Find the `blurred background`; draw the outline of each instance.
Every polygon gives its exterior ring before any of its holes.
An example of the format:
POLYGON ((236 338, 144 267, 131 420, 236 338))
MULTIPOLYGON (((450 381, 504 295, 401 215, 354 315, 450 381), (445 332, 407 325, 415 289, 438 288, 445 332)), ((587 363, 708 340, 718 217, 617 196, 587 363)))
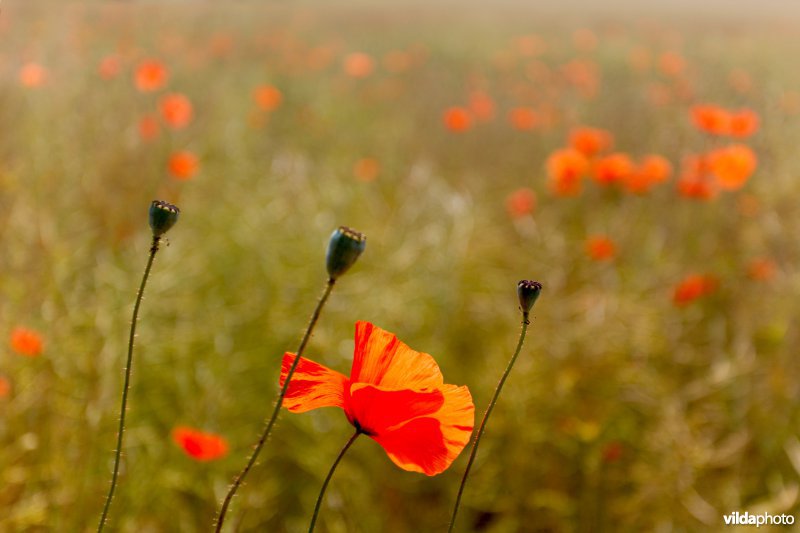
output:
MULTIPOLYGON (((151 242, 146 210, 155 197, 178 204, 182 215, 155 261, 138 324, 123 466, 108 529, 123 532, 208 531, 227 486, 245 462, 277 394, 280 356, 296 347, 325 280, 324 253, 330 231, 344 223, 368 235, 367 252, 337 285, 306 352, 308 357, 348 374, 355 320, 369 320, 437 359, 448 383, 469 384, 480 418, 515 345, 520 321, 515 290, 520 278, 544 283, 526 345, 493 415, 464 495, 459 531, 715 531, 731 511, 799 514, 799 245, 800 35, 797 2, 515 2, 466 4, 459 2, 67 2, 3 2, 0 23, 0 531, 91 531, 98 519, 110 478, 130 313, 151 242), (218 443, 209 457, 192 453, 181 427, 218 443)), ((258 465, 234 501, 229 531, 304 531, 324 474, 352 430, 340 410, 324 409, 300 415, 283 412, 258 465)), ((397 469, 377 444, 365 438, 347 454, 330 486, 317 530, 335 532, 441 531, 446 527, 467 454, 433 479, 397 469)))

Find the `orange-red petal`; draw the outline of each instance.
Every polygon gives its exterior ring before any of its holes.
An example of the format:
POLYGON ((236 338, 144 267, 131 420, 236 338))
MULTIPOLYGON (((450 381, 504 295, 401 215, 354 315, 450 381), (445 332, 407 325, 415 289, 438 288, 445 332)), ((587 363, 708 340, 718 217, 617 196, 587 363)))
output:
MULTIPOLYGON (((292 412, 299 413, 322 407, 339 407, 344 408, 346 390, 348 383, 348 378, 342 374, 310 360, 301 357, 290 382, 283 404, 288 409, 292 412)), ((280 386, 282 387, 291 366, 295 359, 295 354, 287 353, 283 356, 280 380, 280 386)))
POLYGON ((437 389, 415 390, 406 389, 398 390, 390 390, 366 384, 353 384, 347 413, 352 423, 371 436, 376 436, 385 433, 393 428, 418 417, 431 415, 439 410, 444 402, 444 395, 437 389))
POLYGON ((365 383, 391 389, 414 389, 435 388, 443 384, 443 377, 439 368, 435 361, 429 354, 414 351, 392 334, 368 322, 360 321, 356 323, 354 358, 350 378, 352 383, 365 383))
POLYGON ((447 469, 458 456, 469 441, 474 424, 474 406, 467 387, 458 387, 454 385, 445 385, 439 389, 443 396, 444 402, 438 411, 428 416, 419 417, 373 437, 384 449, 395 464, 405 470, 423 473, 430 476, 438 474, 447 469))

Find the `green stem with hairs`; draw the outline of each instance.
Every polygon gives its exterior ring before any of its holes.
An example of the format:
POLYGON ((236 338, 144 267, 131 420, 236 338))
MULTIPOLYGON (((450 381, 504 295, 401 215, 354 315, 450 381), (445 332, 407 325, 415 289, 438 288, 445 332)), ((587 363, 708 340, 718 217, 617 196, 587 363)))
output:
POLYGON ((459 507, 462 496, 469 473, 476 457, 479 444, 485 429, 486 424, 497 401, 502 388, 512 369, 523 345, 529 323, 529 312, 523 312, 522 328, 516 349, 511 359, 496 388, 493 396, 484 415, 473 443, 469 459, 460 484, 447 533, 453 532, 459 507))
POLYGON ((268 437, 280 411, 292 377, 309 340, 312 332, 319 318, 321 311, 333 288, 336 280, 330 277, 312 315, 293 362, 288 372, 271 415, 267 422, 258 442, 244 468, 235 479, 224 500, 216 521, 215 533, 221 532, 228 509, 235 494, 254 465, 268 437))
POLYGON ((324 481, 319 494, 309 527, 309 533, 313 533, 325 492, 336 468, 347 451, 352 445, 356 439, 362 432, 359 428, 350 438, 340 452, 331 467, 324 481))
POLYGON ((134 340, 138 314, 144 291, 155 256, 159 248, 160 236, 153 236, 149 257, 146 266, 137 295, 134 307, 129 338, 124 383, 122 393, 120 413, 114 464, 111 483, 97 529, 98 533, 102 532, 105 525, 117 483, 121 458, 124 432, 127 401, 130 384, 132 365, 134 340))

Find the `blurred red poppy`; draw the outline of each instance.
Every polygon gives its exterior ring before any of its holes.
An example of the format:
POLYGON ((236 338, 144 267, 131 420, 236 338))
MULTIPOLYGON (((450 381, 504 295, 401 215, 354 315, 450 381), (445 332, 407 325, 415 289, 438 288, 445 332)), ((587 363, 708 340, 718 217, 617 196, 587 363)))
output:
POLYGON ((165 66, 160 61, 153 59, 146 59, 138 64, 134 77, 136 88, 142 92, 150 92, 158 90, 165 86, 168 79, 168 72, 165 66))
POLYGON ((343 69, 348 76, 355 78, 364 78, 368 76, 373 72, 375 65, 373 58, 368 54, 360 52, 356 52, 348 55, 344 58, 343 69))
POLYGON ((224 457, 228 452, 228 442, 221 436, 216 434, 204 432, 194 428, 183 426, 176 426, 172 432, 172 439, 188 456, 198 461, 208 461, 218 459, 224 457))
POLYGON ((44 344, 41 334, 35 330, 23 327, 17 327, 12 330, 10 337, 10 345, 13 351, 21 355, 32 357, 39 356, 43 351, 44 344))
POLYGON ((506 207, 507 211, 512 218, 519 218, 531 214, 535 210, 536 204, 536 194, 532 189, 526 188, 521 188, 512 192, 506 199, 506 207))
POLYGON ((167 125, 174 129, 181 129, 186 127, 191 121, 193 117, 193 107, 189 98, 182 94, 178 93, 166 94, 160 101, 159 106, 162 118, 167 125))
POLYGON ((699 298, 715 292, 718 285, 718 281, 714 276, 703 274, 691 274, 682 279, 675 288, 673 294, 673 303, 679 307, 684 307, 699 298))
POLYGON ((604 235, 595 235, 587 238, 585 245, 585 251, 590 258, 595 261, 609 261, 615 257, 617 249, 616 244, 608 237, 604 235))
POLYGON ((546 167, 551 190, 556 194, 562 196, 573 196, 579 194, 581 190, 581 181, 589 166, 587 158, 580 152, 572 148, 565 148, 553 152, 548 158, 546 162, 546 167))
POLYGON ((615 183, 624 183, 635 170, 635 166, 629 155, 622 153, 614 153, 598 159, 592 167, 591 177, 600 185, 609 185, 615 183))
POLYGON ((457 132, 463 132, 471 128, 472 124, 472 117, 468 110, 461 107, 451 107, 444 112, 443 119, 444 124, 450 131, 457 132))
POLYGON ((22 66, 19 71, 19 81, 22 86, 29 88, 37 88, 43 86, 47 80, 48 74, 47 70, 41 65, 37 63, 30 62, 22 66))
POLYGON ((263 111, 270 112, 276 109, 281 103, 283 99, 283 96, 280 90, 273 86, 265 84, 257 87, 253 92, 253 99, 259 109, 263 111))
MULTIPOLYGON (((354 359, 349 377, 305 358, 300 359, 288 388, 283 405, 292 412, 299 413, 323 407, 338 407, 343 409, 349 422, 359 430, 379 443, 397 466, 405 470, 434 475, 445 471, 468 443, 474 424, 474 407, 468 387, 444 384, 438 365, 430 355, 412 350, 394 335, 367 322, 359 321, 356 325, 354 359)), ((296 356, 290 353, 285 353, 280 381, 281 387, 296 356)))
POLYGON ((571 147, 579 151, 588 157, 592 157, 611 148, 613 144, 613 137, 611 133, 602 129, 582 126, 574 128, 570 133, 569 138, 569 143, 571 147))
POLYGON ((168 169, 170 173, 175 179, 182 180, 188 180, 194 177, 199 169, 199 161, 195 154, 189 151, 180 151, 173 154, 168 161, 168 169))
POLYGON ((737 190, 741 188, 755 171, 757 164, 757 159, 755 154, 747 145, 735 144, 712 151, 708 155, 708 161, 709 169, 717 179, 718 186, 725 190, 737 190))

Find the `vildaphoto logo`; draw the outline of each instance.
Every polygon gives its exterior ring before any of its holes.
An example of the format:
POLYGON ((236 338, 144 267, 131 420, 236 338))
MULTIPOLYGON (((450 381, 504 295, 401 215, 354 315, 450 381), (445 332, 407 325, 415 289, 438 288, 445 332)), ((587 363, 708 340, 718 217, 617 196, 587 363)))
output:
POLYGON ((758 514, 752 514, 748 512, 741 513, 737 511, 723 516, 725 525, 754 525, 759 528, 762 525, 792 525, 796 522, 794 516, 789 514, 772 515, 768 513, 758 514))

